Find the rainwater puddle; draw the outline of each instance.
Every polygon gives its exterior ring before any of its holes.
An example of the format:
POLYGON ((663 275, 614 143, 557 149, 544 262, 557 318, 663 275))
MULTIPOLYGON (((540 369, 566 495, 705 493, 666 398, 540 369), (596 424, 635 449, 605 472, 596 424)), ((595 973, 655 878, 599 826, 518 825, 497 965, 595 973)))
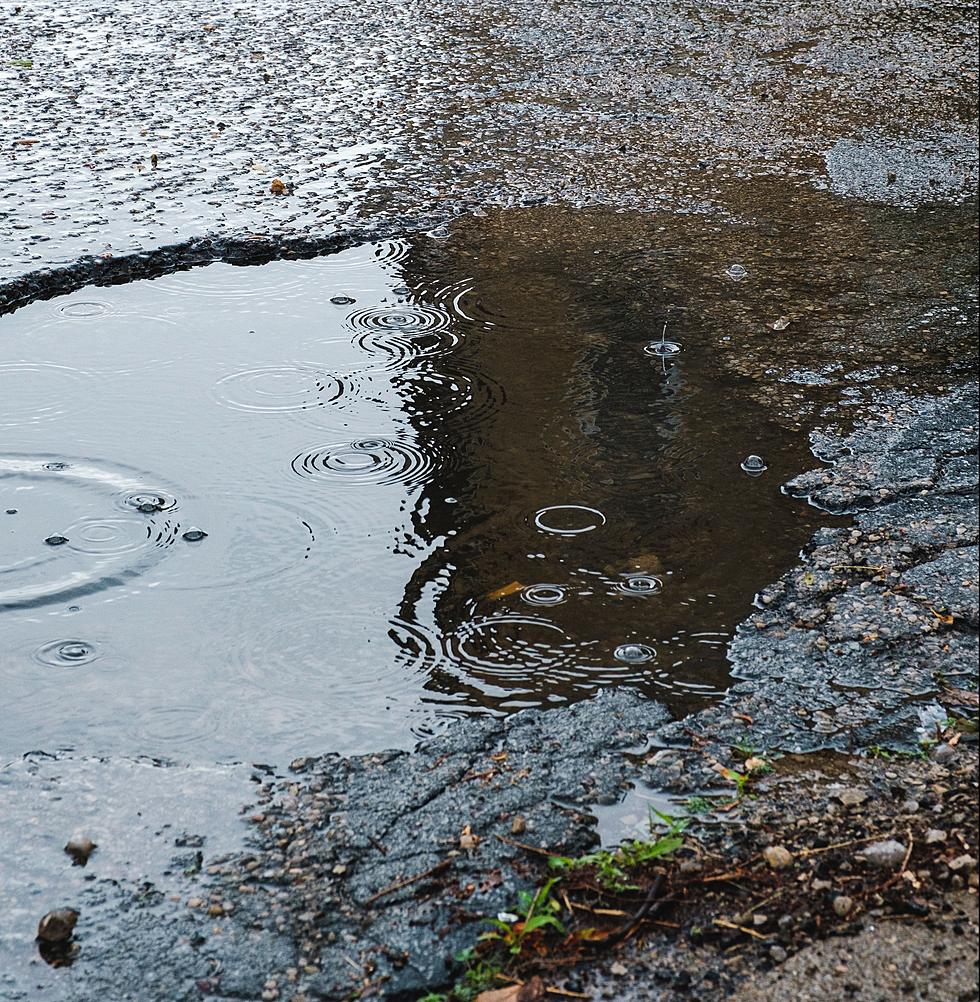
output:
MULTIPOLYGON (((0 750, 13 754, 36 748, 276 761, 314 750, 352 752, 410 743, 455 716, 568 703, 609 685, 634 685, 682 714, 720 696, 729 681, 725 645, 759 589, 787 569, 824 516, 780 494, 781 483, 812 465, 805 432, 816 403, 835 398, 833 386, 784 384, 771 372, 839 364, 841 377, 873 358, 899 371, 909 347, 861 346, 852 330, 918 292, 908 280, 895 292, 871 250, 846 270, 863 293, 853 304, 842 298, 837 243, 804 263, 796 250, 776 260, 753 250, 759 234, 742 224, 710 235, 696 219, 670 234, 657 216, 543 209, 497 214, 457 225, 449 237, 375 243, 322 259, 243 268, 221 265, 39 302, 0 319, 0 673, 4 716, 0 750), (773 334, 766 324, 792 311, 795 336, 773 334), (765 461, 757 477, 743 471, 753 455, 765 461)), ((920 255, 916 269, 942 267, 920 255)))

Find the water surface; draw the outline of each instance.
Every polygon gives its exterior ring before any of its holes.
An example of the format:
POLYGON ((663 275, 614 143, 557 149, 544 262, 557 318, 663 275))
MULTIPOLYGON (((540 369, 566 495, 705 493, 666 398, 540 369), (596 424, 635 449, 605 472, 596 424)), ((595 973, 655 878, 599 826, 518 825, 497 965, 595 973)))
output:
MULTIPOLYGON (((861 218, 821 231, 833 208, 828 200, 811 213, 805 248, 772 221, 713 223, 627 214, 546 209, 496 214, 418 239, 375 243, 322 259, 239 269, 223 265, 38 302, 0 320, 0 674, 4 719, 0 750, 13 754, 35 747, 273 760, 312 750, 356 751, 411 742, 456 715, 562 704, 608 685, 636 685, 680 714, 721 695, 728 681, 725 645, 759 589, 788 568, 823 516, 780 494, 779 484, 811 464, 805 433, 819 406, 848 385, 924 372, 921 345, 882 335, 882 322, 910 323, 910 302, 926 287, 947 290, 945 255, 920 253, 900 281, 880 261, 893 235, 933 249, 919 224, 861 218), (742 469, 750 454, 764 459, 762 475, 742 469)), ((931 363, 960 349, 956 324, 946 323, 948 343, 934 339, 931 363)))

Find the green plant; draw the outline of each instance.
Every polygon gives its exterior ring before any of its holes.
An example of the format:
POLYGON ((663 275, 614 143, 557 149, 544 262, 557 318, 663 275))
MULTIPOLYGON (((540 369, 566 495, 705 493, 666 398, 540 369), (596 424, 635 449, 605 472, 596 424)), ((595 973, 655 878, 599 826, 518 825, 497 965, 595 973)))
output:
POLYGON ((703 796, 695 796, 688 799, 685 804, 685 808, 689 814, 694 815, 704 814, 710 812, 712 808, 711 802, 703 796))
POLYGON ((668 832, 654 839, 646 840, 637 839, 626 841, 613 850, 601 850, 576 858, 556 856, 549 857, 549 867, 560 872, 589 868, 594 870, 597 882, 604 888, 611 891, 626 891, 639 889, 635 883, 630 882, 629 871, 670 855, 684 844, 682 833, 689 823, 687 819, 676 819, 662 814, 651 809, 651 830, 654 816, 666 825, 668 832))
POLYGON ((28 58, 16 58, 8 61, 8 65, 15 68, 25 69, 29 69, 33 68, 33 60, 28 58))
POLYGON ((512 920, 502 917, 486 919, 493 928, 479 937, 484 941, 496 941, 506 948, 511 955, 516 956, 521 954, 528 938, 533 934, 546 928, 552 928, 564 935, 564 929, 557 916, 562 906, 552 895, 553 887, 560 881, 560 877, 553 877, 533 892, 519 891, 517 913, 512 920))

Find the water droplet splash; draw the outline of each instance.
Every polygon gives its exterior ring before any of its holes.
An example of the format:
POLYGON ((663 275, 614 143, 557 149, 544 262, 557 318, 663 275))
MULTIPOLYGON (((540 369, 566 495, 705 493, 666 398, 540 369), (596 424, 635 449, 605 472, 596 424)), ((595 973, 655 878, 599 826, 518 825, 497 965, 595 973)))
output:
POLYGON ((667 325, 665 324, 663 328, 661 338, 657 341, 649 342, 644 348, 644 352, 652 356, 664 358, 672 356, 681 352, 681 347, 678 343, 666 340, 666 335, 667 325))
POLYGON ((624 594, 644 596, 659 594, 663 589, 663 581, 657 576, 645 574, 631 574, 625 576, 616 583, 616 590, 624 594))
POLYGON ((740 264, 735 263, 726 268, 726 275, 734 281, 740 281, 746 278, 748 274, 747 269, 740 264))

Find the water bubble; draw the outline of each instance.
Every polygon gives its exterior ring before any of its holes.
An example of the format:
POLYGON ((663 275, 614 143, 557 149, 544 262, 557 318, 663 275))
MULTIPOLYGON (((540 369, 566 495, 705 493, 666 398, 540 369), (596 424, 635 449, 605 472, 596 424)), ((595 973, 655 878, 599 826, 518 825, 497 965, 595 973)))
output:
POLYGON ((642 574, 629 574, 620 579, 616 584, 616 588, 619 592, 630 595, 638 595, 642 596, 658 594, 663 590, 663 581, 654 575, 642 574))
POLYGON ((44 539, 45 543, 50 546, 60 546, 69 542, 68 537, 61 535, 54 534, 44 539))
POLYGON ((196 528, 190 528, 182 533, 182 538, 188 542, 198 542, 206 538, 208 534, 203 530, 196 528))
POLYGON ((742 470, 747 474, 754 477, 761 476, 768 468, 762 457, 752 454, 747 457, 740 465, 742 470))
POLYGON ((57 472, 66 470, 70 468, 70 464, 62 461, 51 461, 43 464, 43 469, 47 471, 57 472))
POLYGON ((748 273, 746 268, 740 264, 735 263, 730 265, 726 271, 727 276, 734 281, 741 281, 746 277, 748 273))
POLYGON ((622 662, 635 664, 647 662, 656 658, 656 650, 648 645, 637 643, 627 643, 617 647, 614 652, 614 657, 622 662))
POLYGON ((598 509, 580 505, 559 505, 543 508, 536 512, 533 518, 533 523, 540 531, 553 534, 570 536, 590 532, 606 523, 606 516, 598 509))
POLYGON ((561 604, 567 601, 566 589, 559 585, 553 584, 536 584, 524 588, 521 593, 522 599, 529 604, 540 606, 553 606, 561 604))
POLYGON ((6 514, 9 515, 13 515, 18 513, 18 510, 14 508, 10 508, 6 509, 6 514))
POLYGON ((331 303, 340 306, 345 306, 354 304, 357 300, 347 295, 338 295, 331 298, 331 303))

